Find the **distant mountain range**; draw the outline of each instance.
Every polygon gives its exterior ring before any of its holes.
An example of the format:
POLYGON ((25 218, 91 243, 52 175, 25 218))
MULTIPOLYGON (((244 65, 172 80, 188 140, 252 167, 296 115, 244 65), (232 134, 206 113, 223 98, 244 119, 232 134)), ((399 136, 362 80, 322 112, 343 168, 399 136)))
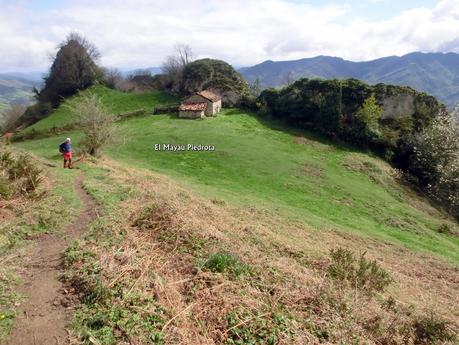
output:
POLYGON ((451 53, 425 53, 415 52, 400 57, 392 56, 364 62, 352 62, 337 57, 321 56, 290 61, 266 61, 255 66, 242 68, 238 71, 251 83, 258 79, 263 87, 275 87, 284 85, 292 81, 303 77, 328 79, 339 78, 356 78, 371 84, 381 83, 410 86, 419 91, 423 91, 435 96, 450 108, 459 103, 459 54, 451 53))
POLYGON ((129 76, 141 73, 149 73, 152 75, 160 74, 162 70, 161 67, 146 67, 148 68, 130 69, 122 69, 120 70, 123 76, 125 77, 129 77, 129 76))

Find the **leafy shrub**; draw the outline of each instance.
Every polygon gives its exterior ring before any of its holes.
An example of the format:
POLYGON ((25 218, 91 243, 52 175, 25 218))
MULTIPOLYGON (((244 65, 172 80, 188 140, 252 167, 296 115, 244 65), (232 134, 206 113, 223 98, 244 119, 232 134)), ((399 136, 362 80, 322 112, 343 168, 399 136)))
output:
POLYGON ((356 111, 355 116, 357 120, 358 124, 356 125, 357 129, 356 134, 355 133, 356 138, 360 137, 365 141, 375 142, 380 138, 381 134, 380 127, 379 123, 382 115, 382 111, 373 93, 369 98, 366 99, 361 107, 356 111))
POLYGON ((11 152, 7 151, 3 152, 0 152, 0 167, 4 169, 7 169, 14 164, 14 160, 12 156, 11 152))
POLYGON ((89 154, 93 156, 97 155, 102 146, 106 144, 111 139, 113 130, 113 124, 115 120, 115 116, 111 115, 98 96, 94 94, 85 93, 80 97, 78 102, 70 104, 69 107, 78 120, 78 125, 84 134, 83 145, 89 154))
POLYGON ((75 240, 68 246, 64 253, 64 260, 66 267, 70 267, 73 264, 79 261, 92 261, 96 254, 95 253, 91 251, 81 247, 79 241, 75 240))
POLYGON ((6 179, 0 176, 0 199, 6 199, 10 197, 13 193, 13 191, 10 185, 6 179))
POLYGON ((343 284, 347 284, 351 287, 357 288, 370 295, 374 294, 376 292, 382 292, 392 281, 392 279, 388 273, 375 261, 370 261, 365 258, 365 252, 361 254, 357 260, 350 250, 339 248, 330 251, 331 263, 327 270, 329 277, 343 284))
POLYGON ((453 214, 459 218, 459 123, 450 115, 436 117, 432 123, 415 136, 412 141, 413 151, 409 171, 420 179, 420 181, 434 199, 448 206, 453 214))
POLYGON ((437 232, 443 234, 449 235, 453 235, 454 233, 454 232, 450 225, 443 223, 437 228, 437 232))
MULTIPOLYGON (((42 182, 41 171, 33 162, 30 156, 25 154, 21 155, 16 158, 8 151, 0 152, 0 172, 9 180, 11 189, 13 189, 13 184, 21 193, 28 194, 34 192, 42 182)), ((5 180, 2 185, 6 185, 5 180)))
POLYGON ((153 302, 148 300, 138 301, 132 301, 128 298, 122 302, 113 304, 101 305, 97 304, 93 306, 85 305, 76 315, 73 327, 77 328, 81 338, 89 343, 94 343, 89 339, 97 339, 99 344, 112 345, 120 344, 120 339, 136 339, 140 340, 145 344, 156 344, 160 345, 164 343, 164 338, 161 329, 164 324, 164 309, 150 305, 148 312, 143 311, 143 308, 132 308, 133 305, 140 305, 143 307, 153 302))
POLYGON ((234 255, 226 252, 219 252, 212 255, 207 261, 204 266, 207 269, 213 272, 224 273, 226 272, 234 274, 235 276, 246 275, 250 275, 252 272, 249 266, 240 262, 238 258, 234 255))
POLYGON ((426 316, 414 321, 413 327, 414 331, 414 344, 418 345, 431 344, 441 343, 447 341, 454 341, 456 337, 449 324, 447 321, 440 319, 433 314, 429 315, 431 316, 426 316))
POLYGON ((255 314, 249 313, 242 310, 235 310, 226 317, 228 332, 225 344, 243 345, 248 344, 262 344, 271 345, 278 344, 280 335, 288 333, 289 319, 286 315, 279 313, 267 316, 257 311, 255 314))

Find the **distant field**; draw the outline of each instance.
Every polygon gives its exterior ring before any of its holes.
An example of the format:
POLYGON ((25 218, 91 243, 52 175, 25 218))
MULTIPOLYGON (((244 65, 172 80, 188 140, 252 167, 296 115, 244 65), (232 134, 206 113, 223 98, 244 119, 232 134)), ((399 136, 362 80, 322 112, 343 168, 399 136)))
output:
MULTIPOLYGON (((155 105, 163 103, 169 103, 178 101, 175 98, 160 92, 136 93, 124 93, 101 86, 96 86, 87 91, 95 93, 101 98, 103 102, 113 114, 117 114, 134 110, 143 109, 148 111, 152 110, 155 105)), ((71 111, 64 102, 52 115, 26 129, 27 132, 33 129, 38 130, 48 129, 54 127, 61 127, 70 124, 74 122, 71 111)), ((76 96, 70 99, 73 99, 79 96, 76 96)))
MULTIPOLYGON (((305 222, 317 230, 346 231, 403 245, 413 250, 433 253, 459 264, 459 241, 457 237, 440 234, 437 230, 443 222, 455 227, 441 214, 407 188, 399 185, 391 175, 392 170, 386 163, 369 155, 322 141, 311 133, 293 132, 273 122, 266 122, 241 110, 229 109, 217 117, 203 120, 191 120, 179 119, 172 115, 150 116, 126 120, 117 124, 115 141, 106 148, 106 153, 112 158, 127 165, 161 172, 211 198, 222 200, 239 207, 254 207, 270 213, 279 213, 294 221, 305 222), (216 152, 167 152, 154 150, 154 144, 199 144, 215 146, 216 152)), ((127 95, 105 90, 104 102, 111 103, 113 111, 127 111, 171 99, 161 94, 127 95)), ((59 159, 56 148, 61 137, 23 142, 18 145, 51 160, 59 159)), ((67 111, 61 108, 50 117, 34 125, 36 129, 62 125, 71 120, 67 111)), ((78 141, 79 133, 68 133, 78 141)))
POLYGON ((2 125, 3 121, 3 111, 7 109, 8 107, 8 105, 0 102, 0 126, 2 125))
POLYGON ((0 103, 7 104, 29 104, 33 101, 33 97, 32 86, 23 83, 19 81, 11 80, 2 80, 0 77, 0 103))

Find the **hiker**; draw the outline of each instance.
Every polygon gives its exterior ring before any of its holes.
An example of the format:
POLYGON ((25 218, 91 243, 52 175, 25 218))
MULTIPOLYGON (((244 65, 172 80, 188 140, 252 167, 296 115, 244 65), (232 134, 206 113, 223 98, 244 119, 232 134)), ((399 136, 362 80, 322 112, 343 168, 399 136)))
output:
POLYGON ((3 136, 5 144, 7 144, 7 145, 11 143, 11 140, 14 134, 13 132, 5 132, 3 136))
POLYGON ((71 169, 72 167, 72 147, 71 140, 72 139, 68 138, 59 146, 59 152, 63 154, 64 164, 64 168, 68 168, 71 169))

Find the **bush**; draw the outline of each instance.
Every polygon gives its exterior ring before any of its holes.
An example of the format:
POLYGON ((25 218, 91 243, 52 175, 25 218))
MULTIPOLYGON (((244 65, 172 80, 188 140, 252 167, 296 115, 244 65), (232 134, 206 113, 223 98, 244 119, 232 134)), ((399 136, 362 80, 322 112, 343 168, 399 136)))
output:
POLYGON ((414 331, 414 344, 419 345, 440 343, 448 341, 454 341, 456 337, 449 324, 447 321, 438 318, 433 314, 429 315, 431 316, 426 316, 414 321, 413 327, 414 331))
POLYGON ((355 116, 359 125, 356 125, 357 129, 356 137, 361 137, 364 142, 375 142, 380 139, 381 135, 380 127, 379 122, 381 119, 382 111, 376 100, 376 99, 373 93, 369 98, 366 99, 361 107, 357 111, 355 116))
POLYGON ((0 176, 0 199, 6 199, 10 197, 13 193, 12 189, 10 185, 6 179, 0 176))
POLYGON ((377 292, 383 292, 388 285, 393 281, 389 274, 375 261, 370 261, 365 258, 365 253, 364 251, 357 260, 351 251, 342 248, 338 248, 330 251, 331 263, 327 270, 329 277, 340 282, 341 284, 346 285, 352 288, 356 288, 364 292, 369 295, 372 295, 377 292))
POLYGON ((413 151, 411 158, 410 172, 420 178, 421 183, 426 187, 432 198, 447 206, 455 217, 459 218, 459 123, 450 115, 444 115, 433 120, 431 124, 415 136, 412 141, 413 151))
POLYGON ((8 151, 0 152, 0 171, 9 181, 10 186, 6 188, 7 182, 3 177, 3 190, 5 194, 7 189, 8 188, 10 197, 13 193, 14 187, 23 194, 29 194, 36 191, 36 190, 42 181, 41 173, 43 172, 37 167, 36 167, 29 155, 21 155, 16 158, 8 151))
POLYGON ((449 224, 443 223, 437 228, 437 232, 443 234, 450 235, 454 235, 455 232, 453 230, 449 224))
POLYGON ((250 267, 240 262, 238 258, 232 254, 225 252, 219 252, 212 255, 203 266, 212 272, 223 273, 231 273, 236 276, 245 275, 249 275, 252 273, 250 267))
POLYGON ((291 321, 288 316, 281 313, 277 313, 269 316, 261 314, 261 311, 248 312, 240 308, 233 311, 226 317, 228 332, 225 344, 232 344, 236 345, 249 344, 262 344, 271 345, 278 344, 282 334, 283 336, 288 334, 291 321))
POLYGON ((3 151, 5 152, 0 152, 0 168, 7 169, 13 165, 14 164, 14 160, 12 156, 11 152, 7 151, 3 151))
POLYGON ((71 110, 78 119, 78 125, 84 134, 83 145, 88 153, 93 156, 97 155, 101 147, 107 143, 111 139, 113 130, 113 124, 115 120, 114 116, 110 114, 98 96, 94 94, 87 93, 82 95, 77 103, 71 103, 69 106, 71 110))

